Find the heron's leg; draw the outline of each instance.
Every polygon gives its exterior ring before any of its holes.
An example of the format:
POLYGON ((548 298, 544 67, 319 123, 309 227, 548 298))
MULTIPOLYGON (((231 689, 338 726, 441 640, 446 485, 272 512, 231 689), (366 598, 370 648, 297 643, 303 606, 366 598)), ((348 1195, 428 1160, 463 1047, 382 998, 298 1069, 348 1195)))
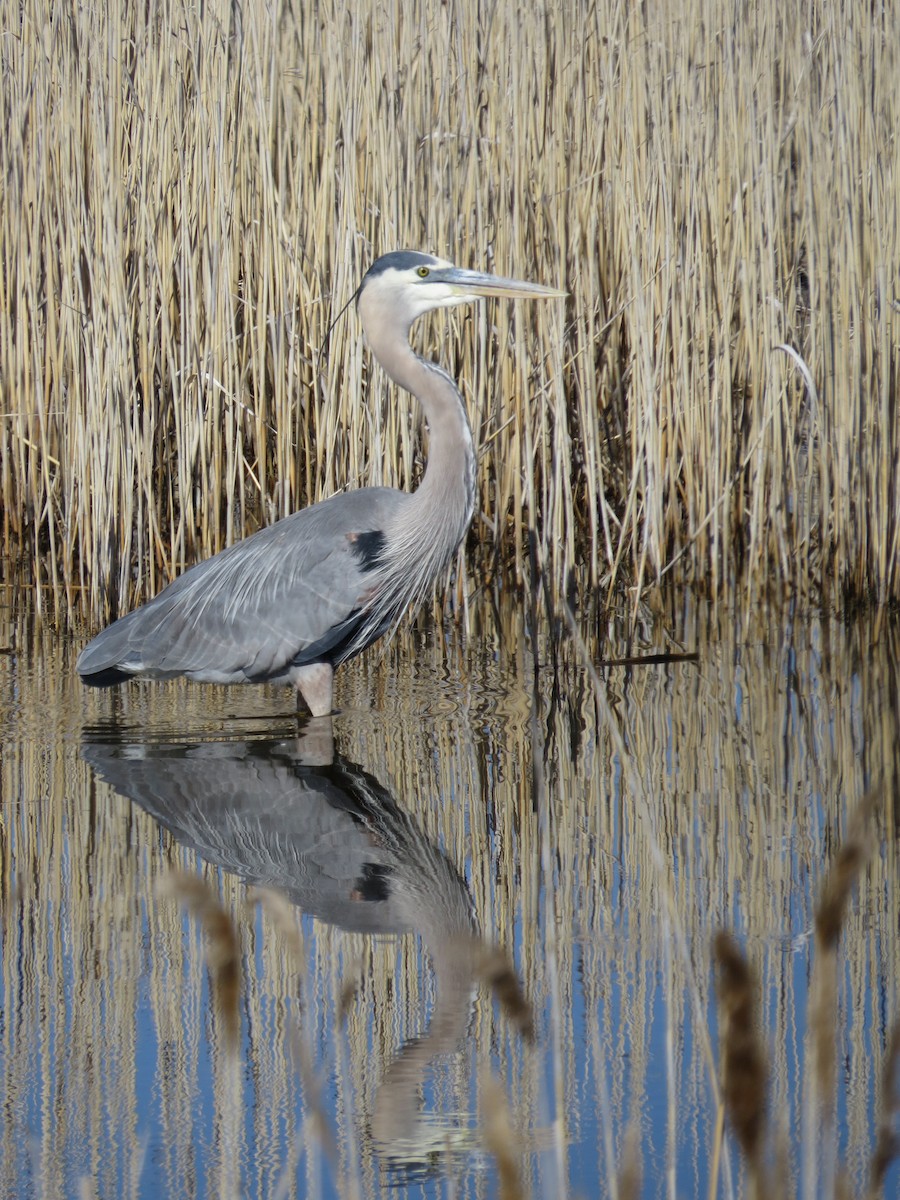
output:
POLYGON ((292 681, 305 701, 313 717, 322 717, 330 715, 333 709, 333 669, 330 664, 322 662, 295 667, 292 672, 292 681))
POLYGON ((331 715, 323 717, 304 717, 294 745, 294 753, 298 762, 305 766, 328 766, 334 763, 334 739, 331 715))

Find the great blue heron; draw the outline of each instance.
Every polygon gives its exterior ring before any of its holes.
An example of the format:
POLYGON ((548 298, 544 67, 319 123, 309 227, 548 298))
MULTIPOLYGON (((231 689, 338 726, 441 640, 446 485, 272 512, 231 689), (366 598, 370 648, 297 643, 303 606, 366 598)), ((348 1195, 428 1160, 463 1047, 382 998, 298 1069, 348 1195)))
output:
POLYGON ((431 310, 465 304, 487 296, 545 298, 565 295, 555 289, 467 270, 427 254, 403 250, 379 257, 366 274, 355 299, 369 347, 392 380, 420 400, 430 431, 430 454, 422 482, 413 495, 382 487, 365 488, 332 497, 289 516, 187 570, 149 602, 109 626, 83 649, 76 666, 85 684, 103 687, 141 676, 163 679, 178 676, 209 683, 279 682, 295 685, 315 717, 331 713, 334 668, 363 650, 394 625, 411 604, 421 602, 437 577, 445 570, 470 525, 475 499, 475 459, 473 438, 460 392, 448 373, 414 353, 407 338, 412 322, 431 310))

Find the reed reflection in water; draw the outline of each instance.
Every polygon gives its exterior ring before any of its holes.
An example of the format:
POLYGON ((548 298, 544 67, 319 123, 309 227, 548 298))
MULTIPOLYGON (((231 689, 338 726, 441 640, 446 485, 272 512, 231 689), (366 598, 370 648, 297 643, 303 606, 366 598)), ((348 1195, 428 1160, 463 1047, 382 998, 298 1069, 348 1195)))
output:
MULTIPOLYGON (((774 614, 761 629, 684 613, 661 628, 648 617, 637 641, 658 648, 673 626, 698 663, 606 672, 604 709, 569 641, 556 645, 558 677, 542 634, 538 671, 516 611, 474 638, 399 638, 384 656, 365 659, 344 681, 333 768, 303 760, 286 696, 170 685, 86 698, 73 679, 68 647, 16 628, 3 635, 23 651, 0 662, 3 703, 3 1112, 0 1195, 70 1196, 84 1177, 99 1195, 275 1195, 286 1180, 288 1195, 371 1195, 496 1195, 498 1184, 485 1134, 494 1094, 481 1072, 498 1076, 510 1110, 514 1157, 525 1196, 612 1195, 629 1128, 637 1128, 644 1194, 748 1195, 738 1154, 720 1131, 718 1026, 711 942, 718 928, 732 930, 755 967, 768 1066, 771 1125, 788 1146, 786 1195, 802 1195, 807 1152, 802 1111, 809 1077, 807 998, 815 904, 860 798, 881 779, 872 855, 854 890, 839 939, 835 1145, 857 1195, 864 1194, 877 1126, 881 1068, 898 1004, 898 631, 774 614), (452 1006, 431 936, 363 934, 303 916, 304 975, 278 918, 248 903, 247 877, 291 891, 274 813, 255 803, 260 825, 227 850, 209 783, 222 767, 221 806, 238 813, 255 777, 269 774, 284 798, 317 776, 349 785, 310 802, 340 831, 346 874, 331 868, 348 921, 394 907, 402 884, 409 927, 416 882, 390 853, 405 846, 452 893, 459 927, 475 916, 488 941, 510 948, 537 1016, 533 1051, 466 965, 452 1006), (174 867, 205 878, 242 936, 242 1045, 228 1057, 216 1004, 210 1002, 203 937, 194 923, 157 892, 174 867), (133 781, 154 770, 154 758, 210 799, 166 816, 161 785, 138 806, 115 794, 117 769, 133 781), (335 1159, 311 1125, 312 1099, 298 1056, 298 1035, 334 1141, 335 1159), (409 1056, 408 1109, 382 1102, 409 1056), (380 1113, 412 1116, 414 1153, 380 1113), (452 1013, 439 1053, 433 1053, 445 996, 452 1013)), ((632 650, 615 630, 593 658, 632 650)), ((895 1194, 899 1174, 891 1167, 884 1194, 895 1194)), ((315 850, 302 869, 322 873, 315 850)))

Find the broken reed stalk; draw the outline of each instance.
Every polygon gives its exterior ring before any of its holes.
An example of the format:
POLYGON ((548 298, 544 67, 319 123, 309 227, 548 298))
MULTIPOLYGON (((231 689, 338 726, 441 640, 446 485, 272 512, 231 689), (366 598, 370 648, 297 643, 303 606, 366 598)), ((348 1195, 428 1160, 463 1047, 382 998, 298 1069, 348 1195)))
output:
POLYGON ((231 917, 224 909, 216 893, 204 880, 181 871, 174 871, 158 881, 157 896, 176 898, 200 924, 206 938, 206 956, 216 1008, 221 1015, 225 1047, 233 1056, 238 1050, 240 1038, 240 944, 237 930, 231 917))
POLYGON ((527 1043, 533 1044, 535 1040, 534 1017, 532 1007, 525 996, 520 981, 513 965, 505 951, 495 946, 491 946, 479 940, 474 949, 474 967, 476 976, 487 985, 511 1024, 527 1043))
POLYGON ((501 1200, 524 1200, 525 1196, 518 1164, 519 1156, 512 1127, 506 1095, 502 1085, 492 1074, 486 1073, 482 1082, 483 1132, 486 1146, 497 1162, 498 1194, 501 1200))
POLYGON ((636 1122, 631 1122, 627 1128, 620 1160, 617 1183, 618 1187, 618 1200, 639 1200, 641 1194, 642 1172, 640 1145, 640 1131, 636 1122))
POLYGON ((900 1019, 893 1024, 884 1061, 879 1100, 881 1109, 877 1136, 870 1167, 870 1194, 871 1200, 880 1195, 887 1172, 892 1163, 900 1154, 900 1019))
POLYGON ((837 949, 848 903, 854 886, 871 853, 870 821, 881 791, 873 790, 868 793, 850 816, 846 835, 824 882, 815 915, 815 955, 810 988, 808 1022, 812 1049, 812 1069, 808 1074, 808 1096, 804 1113, 805 1176, 806 1196, 810 1200, 819 1195, 833 1195, 838 1184, 834 1123, 837 1053, 838 1045, 837 998, 838 988, 837 949))
POLYGON ((722 1093, 730 1121, 748 1165, 752 1194, 758 1197, 764 1196, 769 1187, 764 1159, 767 1127, 767 1090, 768 1072, 766 1052, 759 1035, 757 1007, 758 982, 737 941, 725 931, 719 931, 713 939, 713 956, 718 969, 718 991, 722 1052, 722 1093))

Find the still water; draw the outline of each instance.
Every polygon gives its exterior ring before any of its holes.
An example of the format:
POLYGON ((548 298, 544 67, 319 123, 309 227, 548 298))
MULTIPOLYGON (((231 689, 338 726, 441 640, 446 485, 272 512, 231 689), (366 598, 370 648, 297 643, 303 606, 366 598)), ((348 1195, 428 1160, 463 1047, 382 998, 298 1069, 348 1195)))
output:
MULTIPOLYGON (((572 642, 541 637, 536 657, 518 609, 511 606, 477 632, 420 628, 343 669, 334 723, 298 723, 287 690, 209 688, 177 682, 90 693, 76 681, 72 642, 0 616, 2 930, 0 1195, 4 1197, 412 1196, 612 1196, 630 1144, 645 1197, 743 1196, 749 1192, 741 1156, 721 1117, 719 1030, 711 939, 720 928, 732 930, 755 968, 768 1073, 768 1154, 789 1195, 827 1196, 840 1169, 862 1194, 879 1125, 882 1064, 891 1028, 900 1015, 897 781, 900 777, 900 639, 896 628, 769 612, 755 623, 687 609, 660 623, 647 616, 636 642, 585 640, 592 659, 652 651, 697 651, 697 660, 602 669, 599 694, 572 642), (838 948, 834 1133, 815 1110, 807 1011, 816 905, 829 869, 866 793, 874 794, 867 861, 848 906, 838 948)), ((900 1173, 893 1167, 884 1194, 897 1195, 900 1173)))

